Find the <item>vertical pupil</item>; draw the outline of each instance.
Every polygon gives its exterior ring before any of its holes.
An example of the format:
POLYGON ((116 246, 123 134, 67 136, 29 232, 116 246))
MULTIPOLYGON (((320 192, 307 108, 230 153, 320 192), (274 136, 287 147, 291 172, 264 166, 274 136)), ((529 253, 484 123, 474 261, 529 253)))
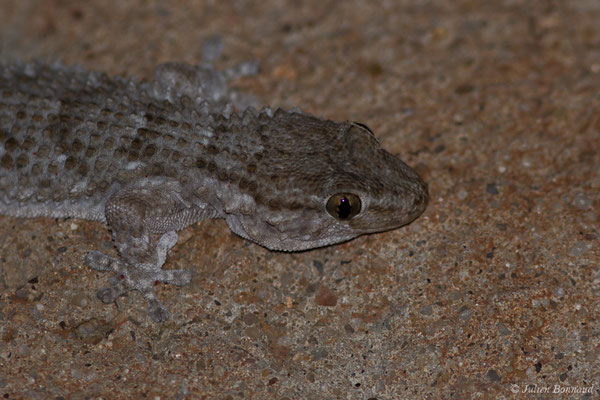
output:
POLYGON ((329 198, 325 206, 327 213, 331 216, 339 220, 349 220, 358 215, 361 210, 361 201, 359 197, 350 193, 347 194, 343 193, 336 193, 329 198))
POLYGON ((342 197, 340 200, 338 207, 338 216, 340 219, 344 219, 348 217, 350 215, 351 211, 351 206, 350 202, 346 197, 342 197))

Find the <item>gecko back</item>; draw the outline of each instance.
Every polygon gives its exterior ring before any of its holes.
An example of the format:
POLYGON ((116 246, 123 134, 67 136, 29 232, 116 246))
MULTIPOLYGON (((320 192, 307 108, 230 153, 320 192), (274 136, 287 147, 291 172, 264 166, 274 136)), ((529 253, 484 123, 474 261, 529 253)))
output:
POLYGON ((59 217, 72 216, 105 222, 104 206, 110 196, 132 181, 142 176, 155 175, 175 175, 181 172, 175 170, 181 155, 182 142, 173 143, 176 137, 192 136, 192 122, 209 124, 216 109, 222 111, 222 105, 217 101, 205 101, 198 106, 186 97, 178 98, 176 104, 157 98, 158 85, 119 77, 111 78, 104 74, 56 65, 33 64, 6 66, 0 72, 0 213, 23 217, 44 216, 59 217))

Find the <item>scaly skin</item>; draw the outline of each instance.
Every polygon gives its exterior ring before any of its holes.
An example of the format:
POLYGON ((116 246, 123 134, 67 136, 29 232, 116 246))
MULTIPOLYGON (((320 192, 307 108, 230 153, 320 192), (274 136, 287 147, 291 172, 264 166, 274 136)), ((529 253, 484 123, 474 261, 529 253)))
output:
POLYGON ((302 113, 267 109, 258 112, 248 108, 238 113, 229 102, 244 103, 225 87, 228 78, 254 72, 253 64, 245 64, 234 70, 216 71, 210 66, 195 67, 183 64, 167 64, 157 67, 154 82, 140 82, 54 65, 27 64, 0 68, 0 213, 20 217, 74 217, 101 221, 110 226, 120 258, 116 260, 94 250, 85 257, 90 268, 112 271, 123 277, 119 283, 97 294, 106 303, 114 301, 123 291, 138 289, 146 299, 151 317, 156 321, 165 321, 169 314, 157 298, 152 285, 159 281, 183 285, 192 277, 188 271, 162 271, 168 250, 177 242, 176 231, 205 218, 224 218, 233 232, 272 250, 296 251, 343 242, 362 234, 383 231, 407 224, 423 212, 428 201, 427 186, 411 168, 382 148, 370 130, 362 124, 322 120, 302 113))

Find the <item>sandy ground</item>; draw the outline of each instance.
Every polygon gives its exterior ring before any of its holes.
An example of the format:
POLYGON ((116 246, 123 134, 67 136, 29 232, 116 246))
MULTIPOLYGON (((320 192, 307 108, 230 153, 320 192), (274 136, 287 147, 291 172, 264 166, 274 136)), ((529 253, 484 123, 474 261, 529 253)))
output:
POLYGON ((253 93, 267 105, 297 107, 326 118, 360 121, 370 126, 386 148, 419 171, 430 186, 431 202, 424 215, 409 226, 390 232, 362 237, 341 245, 294 254, 273 253, 231 234, 223 221, 206 221, 183 231, 166 268, 193 270, 193 284, 183 288, 159 286, 159 295, 174 316, 167 324, 156 324, 148 319, 142 299, 136 292, 108 306, 95 299, 95 290, 107 285, 108 275, 89 270, 82 262, 89 249, 115 252, 104 225, 78 220, 0 218, 0 395, 6 399, 34 398, 377 399, 424 398, 597 398, 600 394, 600 247, 600 3, 596 1, 273 1, 67 1, 3 0, 0 4, 0 59, 57 60, 104 72, 150 78, 155 64, 166 61, 200 62, 203 39, 220 34, 226 46, 218 65, 224 68, 245 60, 261 60, 261 74, 234 82, 238 89, 253 93))

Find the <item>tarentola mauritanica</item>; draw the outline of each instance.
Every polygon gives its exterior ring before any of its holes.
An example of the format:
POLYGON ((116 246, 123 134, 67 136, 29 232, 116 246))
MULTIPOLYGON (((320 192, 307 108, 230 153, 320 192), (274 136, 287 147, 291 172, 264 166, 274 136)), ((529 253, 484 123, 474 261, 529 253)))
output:
POLYGON ((121 276, 119 283, 98 292, 98 297, 107 304, 131 288, 142 292, 154 321, 165 321, 170 314, 156 297, 154 286, 156 281, 184 285, 192 279, 189 270, 162 270, 168 250, 177 242, 177 231, 204 218, 223 218, 234 233, 272 250, 297 251, 343 242, 362 234, 392 229, 408 223, 424 211, 428 198, 427 186, 409 166, 383 149, 371 131, 363 123, 326 121, 300 112, 245 108, 244 100, 226 88, 228 79, 256 72, 256 64, 248 63, 221 72, 211 67, 220 44, 214 41, 206 50, 208 61, 198 67, 184 64, 163 64, 156 69, 153 82, 142 82, 54 64, 14 64, 0 68, 0 214, 22 217, 72 217, 101 221, 110 227, 120 258, 90 250, 85 263, 97 270, 110 270, 121 276))

